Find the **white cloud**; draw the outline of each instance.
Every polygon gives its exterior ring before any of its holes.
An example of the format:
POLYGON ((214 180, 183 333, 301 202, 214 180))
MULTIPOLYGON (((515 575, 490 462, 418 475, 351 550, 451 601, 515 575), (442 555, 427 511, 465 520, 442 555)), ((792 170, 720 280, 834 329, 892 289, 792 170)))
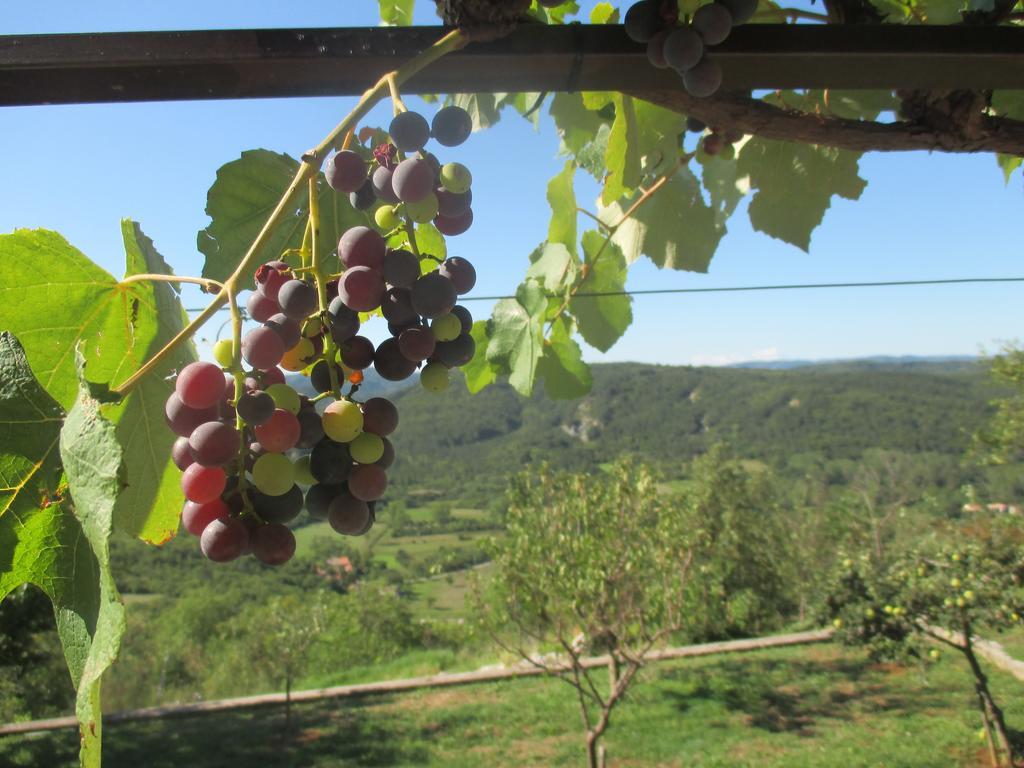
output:
POLYGON ((780 359, 780 352, 778 348, 773 346, 753 351, 749 353, 733 354, 698 354, 690 357, 687 364, 698 366, 725 366, 745 362, 761 362, 774 361, 780 359))

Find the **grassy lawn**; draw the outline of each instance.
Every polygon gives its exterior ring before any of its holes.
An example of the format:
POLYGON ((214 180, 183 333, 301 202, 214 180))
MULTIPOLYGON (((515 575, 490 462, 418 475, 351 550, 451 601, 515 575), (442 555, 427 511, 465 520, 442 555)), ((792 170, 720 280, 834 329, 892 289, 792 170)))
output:
POLYGON ((470 587, 470 577, 472 573, 486 574, 491 567, 492 563, 486 563, 478 568, 459 571, 434 578, 408 584, 407 588, 414 593, 413 614, 419 618, 448 619, 466 618, 467 614, 465 599, 470 587))
MULTIPOLYGON (((829 645, 660 664, 649 669, 614 718, 607 742, 612 766, 761 766, 786 768, 882 766, 920 767, 983 766, 985 745, 977 738, 979 723, 972 699, 971 679, 962 665, 946 657, 924 676, 918 670, 870 664, 860 652, 829 645)), ((285 734, 283 713, 279 709, 105 726, 105 767, 169 768, 258 765, 262 768, 360 766, 555 766, 583 764, 579 719, 571 689, 560 681, 534 679, 295 706, 291 736, 285 734)), ((14 766, 61 766, 74 764, 77 734, 66 732, 0 741, 0 764, 14 766)), ((1012 726, 1024 727, 1024 685, 996 671, 991 681, 1012 726)))

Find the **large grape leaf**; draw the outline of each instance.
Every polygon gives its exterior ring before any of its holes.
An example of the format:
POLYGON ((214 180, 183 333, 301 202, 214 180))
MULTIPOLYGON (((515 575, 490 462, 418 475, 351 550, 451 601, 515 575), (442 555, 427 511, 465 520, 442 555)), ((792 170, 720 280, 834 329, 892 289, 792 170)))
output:
POLYGON ((642 159, 642 169, 644 174, 660 174, 669 170, 672 164, 677 162, 681 151, 681 136, 685 131, 685 117, 677 112, 640 100, 634 100, 633 106, 637 123, 637 151, 642 159))
POLYGON ((495 381, 498 373, 487 359, 487 350, 490 340, 488 331, 489 321, 476 321, 473 326, 471 334, 476 346, 476 352, 472 360, 461 368, 468 391, 473 394, 478 392, 495 381))
POLYGON ((572 399, 580 397, 588 393, 592 386, 592 376, 589 366, 583 361, 579 345, 572 339, 570 324, 564 315, 553 322, 538 369, 538 374, 544 381, 545 392, 553 399, 572 399))
MULTIPOLYGON (((211 223, 197 234, 197 246, 206 258, 202 276, 222 281, 232 273, 259 233, 297 172, 300 163, 287 155, 259 149, 243 152, 240 158, 221 166, 207 196, 206 212, 211 218, 211 223)), ((369 223, 366 215, 352 208, 347 195, 335 193, 326 183, 323 174, 318 174, 318 196, 320 211, 320 235, 322 254, 328 254, 334 251, 343 232, 352 226, 369 223)), ((298 194, 288 214, 274 229, 258 257, 263 260, 278 258, 285 249, 301 247, 308 214, 308 196, 304 191, 298 194)))
POLYGON ((579 268, 578 257, 574 256, 562 242, 544 244, 531 255, 531 265, 527 271, 527 277, 532 277, 541 282, 547 292, 558 295, 574 283, 579 268))
POLYGON ((570 300, 569 309, 576 320, 579 332, 587 343, 602 351, 610 349, 632 322, 632 297, 623 294, 627 273, 627 265, 623 253, 614 242, 605 243, 605 237, 596 231, 591 230, 584 233, 582 240, 586 273, 579 285, 575 296, 570 300))
POLYGON ((602 201, 607 204, 634 190, 640 184, 641 172, 641 151, 639 145, 639 127, 633 99, 628 96, 616 94, 614 98, 615 114, 605 153, 605 162, 607 173, 602 193, 602 201))
MULTIPOLYGON (((116 434, 124 453, 127 486, 118 497, 114 513, 116 528, 155 544, 161 543, 172 537, 177 528, 183 497, 180 488, 180 473, 169 457, 176 436, 165 426, 164 403, 174 387, 169 375, 197 358, 191 342, 182 344, 151 374, 143 378, 121 405, 105 408, 105 415, 116 423, 116 434)), ((136 318, 135 343, 129 352, 129 361, 135 370, 160 349, 182 329, 187 319, 176 292, 170 284, 159 282, 134 284, 135 300, 139 302, 136 318)), ((127 219, 121 221, 126 258, 126 276, 143 273, 172 273, 170 268, 137 223, 127 219)))
POLYGON ((520 285, 515 298, 500 300, 494 307, 490 323, 490 340, 487 346, 486 359, 501 370, 508 372, 510 384, 520 393, 527 396, 532 393, 544 344, 544 317, 547 306, 547 299, 542 286, 537 280, 529 278, 520 285))
POLYGON ((823 146, 775 141, 754 137, 743 146, 737 161, 739 174, 749 176, 751 187, 756 190, 748 208, 750 220, 755 229, 808 251, 811 233, 821 222, 834 194, 852 200, 858 199, 867 184, 858 174, 859 153, 823 146))
POLYGON ((53 602, 57 626, 73 682, 78 690, 76 709, 81 718, 82 764, 88 766, 99 766, 99 725, 98 678, 116 654, 124 618, 110 575, 106 548, 114 497, 120 485, 117 479, 121 454, 110 424, 85 417, 77 404, 64 427, 64 412, 33 375, 24 350, 13 335, 4 331, 0 338, 0 480, 4 485, 0 523, 0 599, 20 584, 31 583, 41 588, 53 602), (61 456, 69 467, 68 481, 83 511, 83 521, 77 518, 67 489, 60 482, 61 456))
POLYGON ((632 263, 642 255, 647 255, 657 266, 701 272, 705 272, 726 228, 717 220, 716 212, 706 204, 701 193, 700 184, 688 167, 681 167, 626 220, 622 221, 624 213, 635 200, 618 201, 600 211, 602 220, 612 225, 619 224, 612 239, 621 249, 628 263, 632 263))
POLYGON ((562 171, 549 181, 547 189, 547 199, 552 212, 548 234, 548 243, 559 243, 565 246, 574 257, 577 252, 577 203, 574 190, 575 162, 568 160, 562 171))
POLYGON ((714 156, 701 152, 697 156, 701 166, 701 181, 706 191, 715 215, 715 223, 723 229, 727 220, 732 214, 743 196, 749 193, 749 179, 745 176, 740 176, 735 158, 726 159, 719 154, 714 156))
POLYGON ((60 450, 75 514, 87 546, 95 560, 93 570, 87 574, 77 572, 70 575, 77 591, 85 591, 96 614, 87 618, 88 644, 75 643, 71 648, 62 634, 68 664, 76 683, 76 714, 80 722, 82 737, 81 763, 85 766, 99 766, 101 730, 100 682, 103 674, 116 658, 125 626, 124 610, 110 571, 109 538, 112 530, 115 502, 124 484, 124 470, 121 450, 114 425, 100 414, 100 404, 89 395, 88 387, 84 381, 78 400, 68 414, 60 434, 60 450))
POLYGON ((561 139, 565 152, 576 156, 589 144, 593 141, 600 127, 608 124, 596 112, 587 108, 580 93, 558 92, 553 98, 548 111, 555 121, 556 129, 561 139))

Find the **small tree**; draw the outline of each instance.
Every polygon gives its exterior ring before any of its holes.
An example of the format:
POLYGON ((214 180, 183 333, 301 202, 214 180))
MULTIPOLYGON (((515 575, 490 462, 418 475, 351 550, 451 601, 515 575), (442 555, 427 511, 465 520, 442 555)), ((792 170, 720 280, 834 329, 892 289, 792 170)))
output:
MULTIPOLYGON (((826 605, 841 641, 866 647, 874 659, 896 659, 925 658, 922 640, 938 640, 959 652, 974 676, 976 692, 993 766, 1010 766, 1019 754, 1009 735, 1002 712, 993 697, 975 651, 975 631, 984 630, 1000 631, 1019 624, 1024 613, 1024 531, 1018 523, 1003 520, 981 531, 961 531, 957 545, 934 545, 894 557, 886 568, 864 555, 859 561, 845 560, 826 605)), ((935 659, 939 654, 933 649, 927 656, 935 659)))
POLYGON ((484 626, 503 646, 570 684, 576 692, 585 733, 588 764, 593 768, 604 763, 606 754, 599 742, 609 726, 613 709, 621 702, 643 664, 646 652, 684 624, 684 594, 692 557, 679 512, 659 494, 651 470, 624 462, 614 465, 607 474, 579 475, 557 474, 547 470, 515 478, 510 489, 506 536, 490 544, 496 572, 485 589, 474 590, 474 602, 484 626), (587 653, 607 653, 607 685, 602 685, 595 671, 582 663, 587 653), (536 650, 554 645, 560 653, 558 658, 540 656, 536 650))

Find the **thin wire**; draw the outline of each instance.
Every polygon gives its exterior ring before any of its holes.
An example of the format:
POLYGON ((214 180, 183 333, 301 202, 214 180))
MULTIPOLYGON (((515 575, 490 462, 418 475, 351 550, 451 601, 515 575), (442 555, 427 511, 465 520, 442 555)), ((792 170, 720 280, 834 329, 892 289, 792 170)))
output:
MULTIPOLYGON (((1024 282, 1024 277, 997 277, 993 278, 965 278, 897 281, 796 284, 690 288, 645 289, 629 291, 581 292, 574 294, 573 298, 656 295, 664 294, 744 292, 786 290, 866 288, 966 284, 999 283, 1015 283, 1024 282)), ((460 297, 460 303, 472 301, 490 301, 516 298, 513 295, 460 297)), ((200 312, 203 308, 188 308, 186 312, 200 312)))

